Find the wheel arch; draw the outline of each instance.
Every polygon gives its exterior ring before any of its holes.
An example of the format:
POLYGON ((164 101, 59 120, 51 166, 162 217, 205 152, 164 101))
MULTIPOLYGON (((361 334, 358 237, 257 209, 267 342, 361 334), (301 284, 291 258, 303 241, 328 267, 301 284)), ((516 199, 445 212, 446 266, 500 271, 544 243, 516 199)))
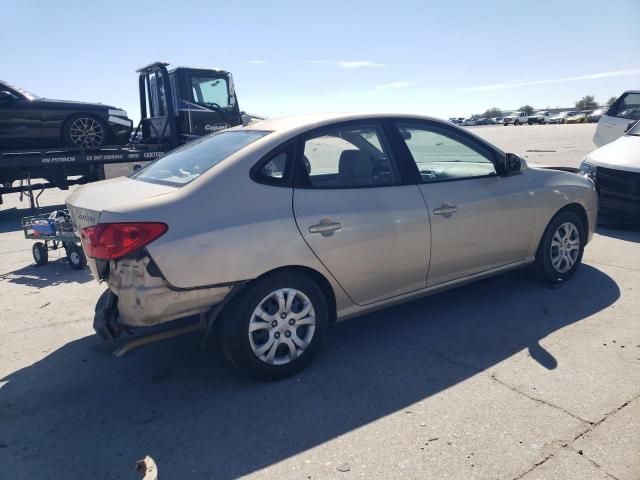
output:
POLYGON ((329 281, 323 274, 312 268, 306 266, 296 265, 289 265, 276 268, 264 273, 250 282, 251 283, 262 279, 273 274, 283 272, 298 272, 308 276, 313 279, 323 292, 328 303, 329 319, 331 323, 335 322, 337 317, 337 306, 335 293, 329 281))
POLYGON ((585 235, 588 235, 589 229, 589 220, 584 206, 578 203, 574 202, 567 205, 563 207, 556 212, 552 218, 553 219, 559 214, 564 211, 571 211, 575 213, 579 216, 583 223, 584 231, 585 235))
POLYGON ((583 223, 584 230, 585 236, 588 236, 589 228, 589 222, 586 210, 582 204, 575 202, 573 202, 563 206, 559 209, 550 217, 539 236, 535 245, 535 255, 537 255, 540 244, 542 240, 547 229, 553 220, 561 213, 566 211, 570 211, 578 215, 583 223))

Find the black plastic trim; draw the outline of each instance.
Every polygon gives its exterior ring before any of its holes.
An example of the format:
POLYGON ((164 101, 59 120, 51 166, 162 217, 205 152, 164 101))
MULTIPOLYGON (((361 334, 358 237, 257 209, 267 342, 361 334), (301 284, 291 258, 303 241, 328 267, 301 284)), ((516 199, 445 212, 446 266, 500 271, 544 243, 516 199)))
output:
POLYGON ((251 180, 259 184, 280 187, 291 188, 292 184, 294 156, 295 157, 297 139, 295 138, 279 145, 271 150, 253 165, 250 171, 250 176, 251 180), (284 175, 282 179, 278 179, 261 175, 260 170, 271 160, 281 153, 285 153, 287 156, 284 175))

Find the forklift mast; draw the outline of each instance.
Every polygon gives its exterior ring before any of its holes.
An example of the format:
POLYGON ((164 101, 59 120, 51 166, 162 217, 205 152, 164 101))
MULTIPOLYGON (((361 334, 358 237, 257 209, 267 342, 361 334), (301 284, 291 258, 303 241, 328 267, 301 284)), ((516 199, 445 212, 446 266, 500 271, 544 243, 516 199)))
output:
POLYGON ((142 143, 149 144, 157 143, 173 148, 210 133, 242 124, 242 119, 236 96, 231 73, 222 70, 179 67, 167 70, 168 62, 155 62, 137 70, 139 77, 140 109, 141 121, 137 131, 141 129, 142 143))

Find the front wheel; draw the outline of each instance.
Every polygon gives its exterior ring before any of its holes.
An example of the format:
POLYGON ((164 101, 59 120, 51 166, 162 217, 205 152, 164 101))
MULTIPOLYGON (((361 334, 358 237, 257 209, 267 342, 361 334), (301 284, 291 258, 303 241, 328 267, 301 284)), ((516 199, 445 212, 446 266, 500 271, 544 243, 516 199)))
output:
POLYGON ((552 219, 544 233, 538 248, 534 265, 534 269, 541 280, 550 283, 559 283, 568 279, 573 275, 581 263, 586 239, 585 227, 580 217, 574 212, 566 210, 559 213, 552 219))
POLYGON ((243 372, 260 380, 278 380, 297 373, 309 364, 319 347, 326 334, 329 318, 327 301, 321 289, 311 278, 298 272, 279 272, 259 280, 251 285, 229 305, 228 309, 221 318, 220 337, 223 349, 228 360, 243 372))

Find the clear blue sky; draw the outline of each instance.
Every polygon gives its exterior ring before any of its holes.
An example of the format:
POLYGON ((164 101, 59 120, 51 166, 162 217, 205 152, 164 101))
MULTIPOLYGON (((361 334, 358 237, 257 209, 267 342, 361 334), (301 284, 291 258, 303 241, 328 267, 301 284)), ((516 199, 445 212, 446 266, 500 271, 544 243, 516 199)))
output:
POLYGON ((516 108, 527 103, 536 107, 570 106, 581 96, 592 93, 601 103, 627 89, 640 89, 640 0, 522 1, 508 0, 402 1, 218 1, 68 1, 0 0, 0 78, 45 97, 95 101, 126 108, 133 119, 139 118, 136 68, 156 60, 166 60, 174 65, 222 67, 234 73, 241 109, 266 116, 323 111, 393 111, 423 113, 444 117, 480 113, 489 107, 516 108))

